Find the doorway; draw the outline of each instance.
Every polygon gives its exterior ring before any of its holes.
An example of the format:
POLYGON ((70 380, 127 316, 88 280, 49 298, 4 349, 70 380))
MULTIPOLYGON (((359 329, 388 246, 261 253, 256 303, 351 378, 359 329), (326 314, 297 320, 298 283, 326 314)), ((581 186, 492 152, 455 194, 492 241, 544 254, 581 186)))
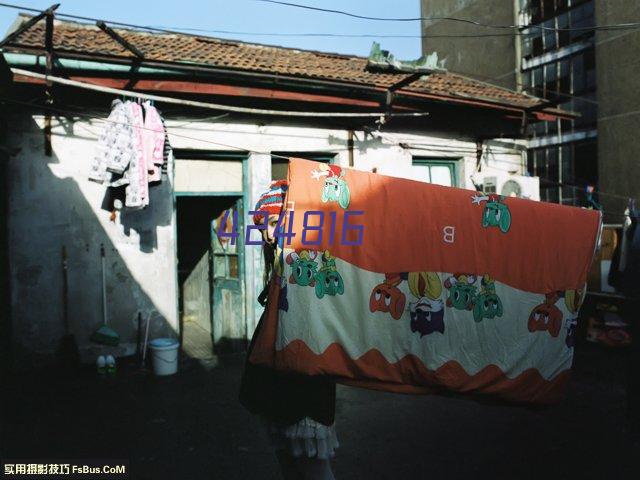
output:
POLYGON ((243 264, 242 233, 244 228, 242 220, 242 197, 230 195, 181 195, 176 197, 177 233, 177 264, 180 320, 183 352, 189 357, 201 360, 211 360, 218 354, 245 349, 246 335, 243 294, 243 264), (239 234, 233 241, 229 235, 235 230, 239 234), (234 217, 238 224, 234 227, 234 217))

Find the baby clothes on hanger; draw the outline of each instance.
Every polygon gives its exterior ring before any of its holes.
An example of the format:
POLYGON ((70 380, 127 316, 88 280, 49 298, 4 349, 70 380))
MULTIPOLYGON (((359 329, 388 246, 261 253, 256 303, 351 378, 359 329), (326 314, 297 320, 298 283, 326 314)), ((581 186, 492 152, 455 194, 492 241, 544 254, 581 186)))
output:
POLYGON ((112 103, 112 109, 107 121, 107 125, 98 140, 97 150, 90 167, 89 179, 113 188, 124 188, 124 205, 129 208, 139 209, 149 205, 149 183, 156 184, 161 182, 163 176, 167 171, 167 165, 171 150, 165 125, 160 113, 151 102, 145 102, 115 99, 112 103))
POLYGON ((129 101, 128 106, 131 119, 132 131, 132 137, 131 160, 129 165, 128 174, 129 184, 126 190, 126 197, 125 204, 127 207, 142 208, 148 204, 148 185, 147 170, 143 148, 144 142, 142 133, 144 125, 142 107, 137 103, 129 101))
POLYGON ((148 182, 156 182, 161 180, 161 168, 163 161, 163 153, 165 137, 164 125, 160 116, 156 108, 148 101, 143 103, 145 112, 144 129, 144 145, 145 159, 149 175, 148 182))
POLYGON ((165 120, 160 116, 165 134, 165 139, 163 147, 163 162, 161 168, 162 173, 164 178, 169 174, 169 168, 172 157, 173 159, 172 152, 172 148, 170 143, 167 129, 165 120))
POLYGON ((98 140, 98 147, 90 168, 89 179, 99 183, 103 183, 111 181, 112 177, 111 173, 123 174, 130 161, 131 155, 131 149, 132 131, 130 125, 130 118, 127 104, 116 98, 112 103, 112 109, 107 121, 107 125, 98 140))

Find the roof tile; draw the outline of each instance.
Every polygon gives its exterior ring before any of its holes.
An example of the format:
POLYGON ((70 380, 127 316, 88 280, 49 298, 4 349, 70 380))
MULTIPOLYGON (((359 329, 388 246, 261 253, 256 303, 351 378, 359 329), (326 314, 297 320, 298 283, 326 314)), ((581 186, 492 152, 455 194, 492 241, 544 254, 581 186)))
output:
MULTIPOLYGON (((367 58, 354 56, 261 45, 210 37, 176 34, 151 33, 126 29, 113 29, 120 35, 144 54, 145 59, 161 62, 186 62, 261 73, 270 73, 344 82, 384 88, 391 86, 406 75, 402 73, 373 73, 366 70, 367 58)), ((448 72, 431 74, 405 87, 404 91, 452 97, 458 97, 495 102, 507 106, 530 108, 543 105, 540 99, 448 72)), ((56 20, 54 27, 53 45, 55 51, 127 58, 135 56, 97 26, 56 20)), ((3 49, 8 51, 21 47, 44 49, 45 24, 42 20, 23 33, 3 49)), ((30 17, 24 16, 25 21, 30 17)))

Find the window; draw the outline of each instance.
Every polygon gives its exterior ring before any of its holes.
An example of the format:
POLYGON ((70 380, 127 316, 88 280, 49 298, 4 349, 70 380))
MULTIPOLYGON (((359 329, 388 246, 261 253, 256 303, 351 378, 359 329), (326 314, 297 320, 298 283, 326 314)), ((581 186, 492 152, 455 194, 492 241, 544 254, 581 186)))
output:
POLYGON ((457 186, 456 164, 456 160, 429 157, 413 157, 412 161, 412 165, 420 168, 415 170, 418 172, 417 179, 426 182, 446 186, 457 186))
POLYGON ((573 87, 573 94, 579 94, 585 91, 584 57, 580 53, 572 58, 573 87))
POLYGON ((583 191, 585 186, 596 184, 597 180, 597 144, 595 140, 573 142, 544 148, 532 149, 528 151, 528 169, 532 175, 540 177, 540 192, 542 201, 559 202, 566 204, 579 205, 580 199, 579 193, 583 191), (562 182, 559 176, 562 171, 562 182))
POLYGON ((556 37, 555 24, 554 20, 550 20, 543 23, 543 26, 546 27, 543 33, 543 45, 544 51, 552 50, 557 48, 556 37))
POLYGON ((554 100, 557 95, 557 63, 548 63, 544 68, 544 88, 545 98, 554 100))
POLYGON ((281 180, 287 178, 288 166, 288 158, 294 157, 306 159, 319 162, 329 163, 333 163, 336 154, 328 152, 298 152, 286 151, 284 152, 272 152, 271 163, 271 176, 272 180, 281 180))
POLYGON ((215 278, 239 278, 239 269, 238 242, 231 243, 230 238, 219 234, 219 232, 232 233, 234 216, 238 210, 238 200, 235 205, 222 211, 219 216, 212 221, 211 226, 212 232, 213 274, 215 278))
POLYGON ((559 47, 567 46, 570 42, 569 29, 568 31, 569 25, 569 13, 565 13, 557 17, 557 23, 559 43, 559 47))
MULTIPOLYGON (((570 79, 571 81, 570 72, 570 65, 569 60, 562 60, 560 63, 559 86, 559 91, 563 94, 570 94, 571 90, 570 79)), ((567 97, 563 97, 563 100, 566 100, 567 97)))

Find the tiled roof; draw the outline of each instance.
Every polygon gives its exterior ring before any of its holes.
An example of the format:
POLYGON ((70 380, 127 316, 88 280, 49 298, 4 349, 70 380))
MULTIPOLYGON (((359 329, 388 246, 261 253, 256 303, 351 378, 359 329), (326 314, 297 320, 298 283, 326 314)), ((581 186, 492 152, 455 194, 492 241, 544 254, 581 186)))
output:
MULTIPOLYGON (((114 28, 117 33, 143 53, 146 60, 158 62, 183 62, 260 73, 267 73, 387 88, 402 79, 407 74, 375 73, 366 71, 367 57, 362 57, 262 45, 209 37, 178 34, 150 33, 142 31, 114 28)), ((452 73, 434 73, 403 88, 404 91, 433 95, 493 102, 509 107, 525 108, 542 107, 543 103, 540 99, 478 81, 452 73)), ((126 58, 135 56, 97 26, 56 20, 54 26, 53 46, 56 52, 126 58)), ((44 49, 45 24, 42 20, 20 35, 3 50, 10 51, 21 47, 44 49)), ((29 16, 21 15, 25 22, 29 16)))

